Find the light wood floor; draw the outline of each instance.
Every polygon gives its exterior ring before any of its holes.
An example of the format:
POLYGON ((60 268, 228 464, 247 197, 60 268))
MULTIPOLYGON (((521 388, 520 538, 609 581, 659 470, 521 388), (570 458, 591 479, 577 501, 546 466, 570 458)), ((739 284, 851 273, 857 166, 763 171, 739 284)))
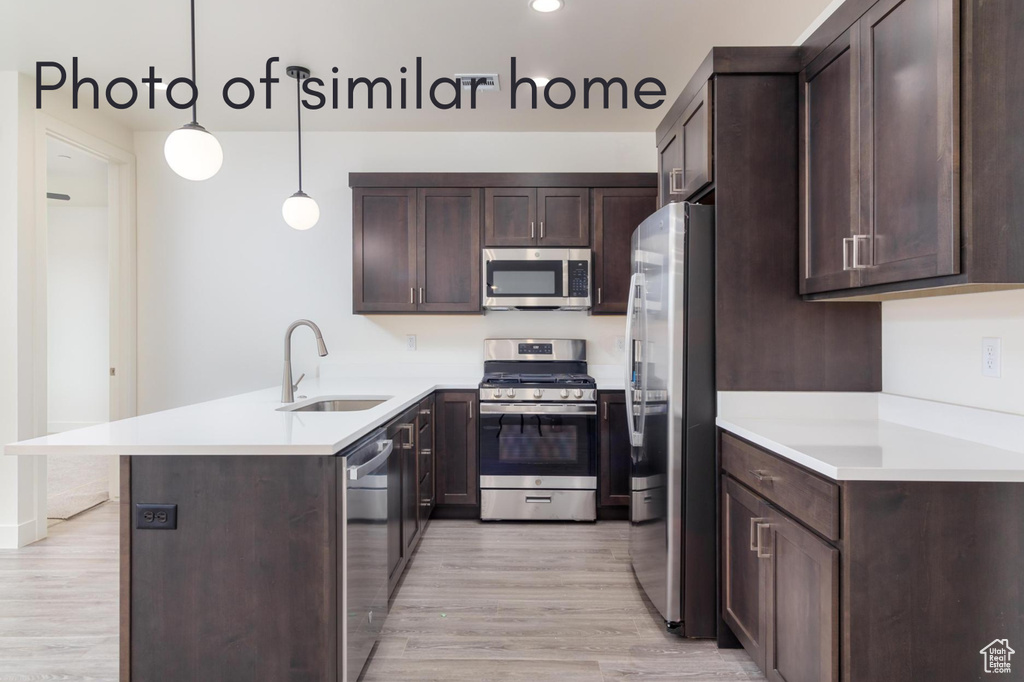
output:
MULTIPOLYGON (((677 680, 693 682, 763 679, 743 651, 718 651, 712 642, 684 640, 665 633, 633 579, 627 556, 627 523, 552 525, 492 524, 438 520, 431 523, 412 562, 385 626, 385 633, 363 682, 441 681, 606 682, 625 680, 677 680)), ((19 550, 0 550, 0 682, 26 682, 32 680, 116 681, 118 654, 118 521, 116 504, 108 503, 49 529, 48 539, 19 550)))
POLYGON ((628 560, 628 523, 604 522, 597 524, 516 524, 434 520, 430 524, 397 595, 385 625, 385 635, 364 676, 364 682, 512 680, 526 682, 610 682, 624 680, 685 680, 691 682, 764 679, 743 651, 719 651, 713 642, 687 640, 668 634, 637 585, 628 560))

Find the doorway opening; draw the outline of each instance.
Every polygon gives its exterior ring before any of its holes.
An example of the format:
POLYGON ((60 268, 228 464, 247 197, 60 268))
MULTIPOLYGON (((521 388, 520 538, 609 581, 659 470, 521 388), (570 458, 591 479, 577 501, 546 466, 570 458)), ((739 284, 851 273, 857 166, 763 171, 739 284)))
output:
MULTIPOLYGON (((111 414, 111 347, 113 287, 116 283, 117 230, 112 228, 116 214, 116 187, 111 186, 112 167, 107 160, 51 135, 46 137, 46 356, 46 434, 50 434, 105 423, 115 416, 111 414)), ((116 497, 116 458, 109 456, 56 455, 47 457, 46 478, 46 512, 49 526, 116 497)))

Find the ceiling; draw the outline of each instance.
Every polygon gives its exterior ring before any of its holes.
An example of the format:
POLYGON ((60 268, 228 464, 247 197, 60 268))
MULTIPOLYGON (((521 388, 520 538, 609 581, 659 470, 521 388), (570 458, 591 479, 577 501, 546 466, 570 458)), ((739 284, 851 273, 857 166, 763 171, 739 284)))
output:
MULTIPOLYGON (((566 0, 563 10, 545 15, 531 10, 525 0, 296 0, 286 3, 263 0, 196 0, 200 99, 198 121, 211 130, 292 130, 295 124, 295 88, 282 67, 293 62, 310 67, 315 77, 332 78, 331 67, 338 67, 343 108, 304 112, 304 128, 329 130, 652 131, 709 49, 716 45, 791 45, 827 6, 830 0, 566 0), (660 110, 643 110, 630 98, 628 109, 583 109, 580 99, 569 109, 510 109, 508 64, 515 55, 522 76, 567 77, 581 91, 583 77, 623 77, 632 89, 641 78, 658 77, 667 86, 668 100, 660 110), (422 57, 425 82, 466 72, 500 73, 502 90, 497 93, 480 93, 478 110, 438 110, 426 103, 423 109, 398 110, 397 88, 402 65, 414 69, 416 57, 422 57), (394 110, 367 109, 362 98, 351 111, 346 107, 347 77, 388 77, 396 89, 394 110), (221 99, 221 86, 235 76, 247 77, 257 88, 257 100, 245 110, 232 110, 221 99), (275 74, 283 80, 275 86, 271 110, 266 110, 259 82, 267 57, 280 57, 275 74)), ((0 69, 34 73, 36 61, 58 61, 70 71, 72 57, 78 57, 80 75, 95 78, 103 87, 115 77, 144 78, 151 64, 164 79, 189 75, 188 1, 142 2, 135 0, 4 2, 0 24, 0 69)), ((133 108, 118 111, 101 102, 101 110, 135 130, 166 130, 188 122, 190 113, 172 108, 158 91, 156 107, 149 111, 144 89, 133 108)))

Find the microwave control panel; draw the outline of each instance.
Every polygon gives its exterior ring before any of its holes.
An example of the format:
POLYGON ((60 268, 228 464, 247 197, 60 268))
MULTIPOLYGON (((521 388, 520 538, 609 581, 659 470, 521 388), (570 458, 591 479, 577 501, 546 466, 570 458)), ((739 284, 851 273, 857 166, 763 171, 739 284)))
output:
POLYGON ((589 262, 585 260, 571 260, 568 262, 569 274, 569 297, 574 298, 585 298, 589 296, 590 287, 589 280, 589 262))

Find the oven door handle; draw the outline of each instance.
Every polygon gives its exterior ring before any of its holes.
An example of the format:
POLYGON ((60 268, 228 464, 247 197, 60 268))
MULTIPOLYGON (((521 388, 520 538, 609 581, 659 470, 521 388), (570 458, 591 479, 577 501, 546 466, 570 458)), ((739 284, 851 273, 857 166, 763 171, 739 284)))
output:
POLYGON ((587 416, 596 416, 598 412, 596 403, 543 404, 519 403, 497 403, 481 402, 479 409, 481 415, 494 414, 539 415, 555 416, 560 415, 587 416))

